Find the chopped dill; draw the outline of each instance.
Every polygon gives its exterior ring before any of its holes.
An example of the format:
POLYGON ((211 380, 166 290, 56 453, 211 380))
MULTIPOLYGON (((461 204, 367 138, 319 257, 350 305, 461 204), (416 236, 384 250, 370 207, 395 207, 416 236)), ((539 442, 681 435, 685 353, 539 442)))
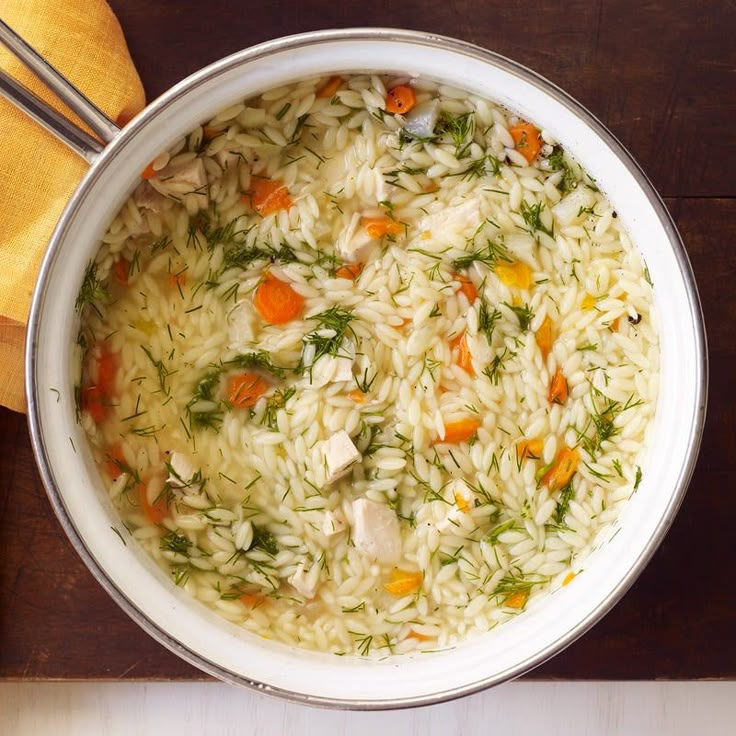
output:
POLYGON ((363 601, 353 607, 349 608, 342 607, 342 613, 356 613, 365 611, 366 605, 364 601, 363 601))
POLYGON ((478 314, 478 328, 487 338, 489 345, 492 343, 493 335, 496 324, 502 316, 501 312, 497 309, 489 310, 485 300, 481 299, 478 314))
POLYGON ((555 145, 551 154, 547 159, 547 163, 551 171, 564 171, 563 176, 558 186, 560 192, 564 194, 568 192, 577 186, 577 182, 572 168, 566 160, 564 154, 564 149, 559 145, 555 145))
POLYGON ((277 421, 277 415, 279 410, 284 407, 291 397, 295 395, 296 391, 296 387, 291 387, 286 389, 278 389, 268 398, 262 419, 260 423, 268 426, 271 430, 276 431, 278 426, 277 421))
MULTIPOLYGON (((491 362, 482 372, 491 382, 494 385, 498 385, 500 378, 500 373, 504 362, 507 358, 508 349, 504 347, 503 351, 495 356, 491 362)), ((513 357, 514 353, 509 353, 508 358, 513 357)))
POLYGON ((571 479, 560 491, 553 516, 555 522, 558 526, 562 526, 571 501, 574 497, 574 490, 571 479))
POLYGON ((326 355, 334 356, 345 355, 343 346, 343 342, 348 332, 354 334, 350 323, 356 318, 353 312, 334 305, 329 309, 306 319, 318 322, 317 329, 307 334, 303 339, 305 345, 311 345, 315 347, 314 357, 309 365, 300 364, 300 370, 308 369, 311 375, 312 368, 320 358, 326 355))
POLYGON ((103 286, 97 275, 97 264, 92 261, 87 264, 82 283, 75 302, 75 309, 80 314, 85 305, 89 305, 97 313, 100 318, 103 316, 96 302, 104 299, 108 296, 108 292, 103 286))
POLYGON ((498 598, 502 597, 504 601, 508 600, 511 596, 519 593, 529 595, 534 586, 546 583, 549 579, 548 577, 528 575, 516 567, 517 573, 511 571, 499 581, 490 596, 498 598))
POLYGON ((265 350, 259 350, 253 352, 240 354, 222 364, 223 368, 232 366, 240 368, 254 368, 266 371, 277 377, 282 378, 286 375, 286 368, 274 364, 270 353, 265 350))
POLYGON ((144 346, 140 346, 155 369, 157 374, 158 383, 161 391, 168 396, 169 394, 169 389, 167 385, 167 378, 177 372, 175 371, 170 371, 164 364, 162 360, 154 358, 150 350, 144 346))
POLYGON ((522 201, 520 208, 520 213, 524 221, 530 229, 531 233, 539 231, 553 237, 554 233, 553 229, 548 228, 542 223, 541 215, 545 207, 544 203, 538 203, 534 205, 530 205, 526 201, 522 201))
POLYGON ((443 137, 451 142, 455 147, 455 158, 460 159, 467 157, 472 143, 475 130, 475 113, 471 111, 457 115, 453 115, 449 113, 443 113, 440 117, 437 128, 437 137, 443 137))
POLYGON ((188 551, 192 544, 186 537, 175 532, 171 531, 160 539, 160 550, 169 551, 173 553, 188 556, 188 551))
POLYGON ((494 270, 498 261, 512 262, 508 249, 503 242, 488 239, 485 247, 470 252, 452 261, 452 265, 454 269, 458 270, 470 267, 473 263, 478 262, 482 263, 492 270, 494 270))
POLYGON ((275 116, 278 121, 282 119, 291 107, 291 103, 287 101, 280 109, 275 116))
POLYGON ((253 540, 250 549, 260 549, 273 557, 278 554, 279 548, 275 537, 272 533, 261 527, 257 527, 254 523, 253 528, 253 540))
POLYGON ((293 133, 290 140, 289 139, 289 144, 293 144, 300 140, 301 136, 307 120, 309 116, 307 112, 297 118, 296 125, 293 133))
POLYGON ((643 475, 642 474, 642 470, 640 466, 637 466, 636 470, 634 486, 633 487, 633 492, 637 491, 641 483, 643 475))
POLYGON ((577 432, 579 443, 594 461, 605 442, 620 434, 621 428, 616 426, 616 420, 619 415, 633 408, 640 406, 644 401, 634 399, 634 394, 630 395, 624 403, 610 399, 599 390, 591 385, 590 404, 590 417, 587 424, 581 432, 577 432))
POLYGON ((522 332, 526 332, 529 328, 530 324, 534 317, 534 313, 528 304, 521 306, 515 306, 504 302, 504 305, 510 309, 516 316, 519 322, 519 326, 522 332))
POLYGON ((498 543, 500 535, 515 528, 515 521, 511 519, 498 525, 491 530, 485 538, 485 541, 494 547, 498 543))

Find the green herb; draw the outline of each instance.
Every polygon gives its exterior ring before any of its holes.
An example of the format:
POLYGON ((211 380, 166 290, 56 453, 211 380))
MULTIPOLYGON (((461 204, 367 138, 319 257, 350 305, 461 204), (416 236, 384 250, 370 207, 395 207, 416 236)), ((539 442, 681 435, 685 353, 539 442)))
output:
POLYGON ((574 496, 574 490, 571 479, 560 491, 560 493, 553 516, 555 523, 560 526, 563 525, 565 517, 569 508, 570 503, 574 496))
POLYGON ((342 610, 343 613, 354 613, 361 612, 365 611, 366 605, 364 601, 351 608, 347 608, 343 607, 342 610))
POLYGON ((578 348, 578 351, 584 352, 587 351, 594 351, 598 350, 598 345, 594 343, 590 343, 582 346, 578 348))
POLYGON ((473 263, 478 262, 482 263, 492 270, 494 270, 498 261, 512 262, 512 259, 507 248, 503 242, 498 242, 488 239, 485 247, 470 252, 452 261, 452 265, 455 270, 458 270, 470 267, 473 263))
POLYGON ((189 578, 191 568, 187 564, 175 567, 171 572, 175 585, 181 587, 185 585, 189 578))
POLYGON ((455 147, 455 158, 461 159, 467 156, 472 143, 475 130, 475 116, 472 111, 454 116, 449 113, 443 113, 440 117, 437 127, 437 132, 440 137, 449 138, 455 147))
POLYGON ((160 251, 165 249, 171 244, 171 239, 167 236, 163 236, 157 240, 153 241, 150 246, 150 255, 153 256, 160 251))
POLYGON ((124 546, 128 546, 126 541, 123 537, 121 533, 116 527, 112 526, 111 525, 111 530, 118 536, 124 545, 124 546))
POLYGON ((107 298, 108 293, 97 276, 97 265, 91 260, 86 267, 82 283, 75 302, 75 308, 80 314, 85 305, 89 305, 97 313, 100 318, 103 316, 96 302, 107 298))
POLYGON ((520 214, 532 233, 539 231, 553 237, 554 235, 553 229, 549 229, 542 223, 541 215, 545 207, 544 203, 538 203, 534 205, 530 205, 526 201, 522 201, 520 208, 520 214))
POLYGON ((293 133, 289 142, 291 144, 296 143, 301 137, 303 129, 309 116, 307 112, 297 118, 296 125, 293 133))
POLYGON ((493 335, 496 324, 502 315, 499 310, 494 308, 492 312, 488 309, 485 300, 481 299, 478 314, 478 328, 487 338, 489 345, 492 343, 493 335))
POLYGON ((536 575, 526 574, 516 567, 516 572, 512 571, 501 579, 491 594, 492 597, 501 598, 505 601, 513 595, 519 593, 528 595, 534 586, 545 584, 550 578, 536 575))
POLYGON ((489 533, 485 538, 485 541, 494 547, 498 543, 500 535, 515 528, 515 521, 511 519, 498 525, 493 529, 489 533))
POLYGON ((173 531, 171 531, 160 539, 160 550, 169 551, 173 553, 188 556, 188 551, 192 544, 185 536, 180 535, 173 531))
POLYGON ((620 433, 621 429, 616 426, 616 420, 619 415, 628 410, 640 406, 644 401, 634 401, 634 394, 630 395, 625 404, 608 398, 599 390, 592 386, 590 398, 591 408, 589 420, 582 432, 577 432, 580 444, 594 460, 602 448, 603 443, 610 440, 620 433))
POLYGON ((640 466, 637 466, 636 471, 635 480, 633 488, 633 491, 636 492, 642 480, 642 471, 640 466))
POLYGON ((266 371, 279 378, 283 378, 286 373, 286 369, 280 366, 274 364, 270 353, 265 350, 259 350, 254 352, 240 354, 222 364, 223 368, 232 366, 244 369, 250 368, 254 368, 266 371))
POLYGON ((260 549, 273 557, 277 555, 279 551, 278 544, 274 535, 264 528, 254 525, 253 526, 253 540, 250 549, 260 549))
POLYGON ((287 101, 284 105, 276 114, 275 118, 279 121, 281 120, 291 107, 291 103, 287 101))
POLYGON ((564 171, 563 176, 558 186, 559 190, 564 194, 576 187, 577 181, 571 166, 567 162, 564 155, 564 149, 560 145, 555 145, 551 154, 546 160, 551 171, 564 171))
POLYGON ((162 360, 154 358, 150 350, 144 346, 140 347, 146 355, 153 366, 155 368, 160 389, 165 395, 169 396, 169 390, 166 382, 169 376, 173 375, 177 371, 170 371, 164 364, 162 360))
MULTIPOLYGON (((361 656, 369 656, 370 650, 373 640, 373 636, 369 635, 357 634, 360 638, 356 641, 356 645, 358 652, 361 656)), ((356 636, 355 632, 349 632, 355 634, 356 636)))
MULTIPOLYGON (((482 372, 494 385, 498 385, 500 378, 500 374, 504 361, 507 357, 508 349, 504 347, 503 351, 495 356, 491 362, 482 372)), ((510 358, 514 354, 509 354, 510 358)))
POLYGON ((273 431, 277 431, 277 415, 279 410, 284 408, 289 399, 296 393, 296 387, 291 387, 287 389, 278 389, 268 398, 261 423, 267 426, 273 431))
POLYGON ((534 313, 528 304, 521 306, 514 306, 505 302, 504 305, 510 309, 516 316, 519 322, 519 326, 522 332, 526 332, 529 328, 530 324, 534 317, 534 313))
POLYGON ((309 366, 300 364, 300 370, 308 369, 310 376, 313 367, 322 356, 329 355, 334 356, 345 355, 349 358, 346 353, 340 353, 343 349, 343 342, 348 332, 354 333, 350 325, 353 320, 357 319, 352 312, 334 305, 333 307, 307 319, 318 322, 318 328, 306 335, 303 340, 306 345, 313 345, 315 349, 314 356, 309 366), (320 334, 324 331, 331 331, 335 334, 328 336, 320 334))

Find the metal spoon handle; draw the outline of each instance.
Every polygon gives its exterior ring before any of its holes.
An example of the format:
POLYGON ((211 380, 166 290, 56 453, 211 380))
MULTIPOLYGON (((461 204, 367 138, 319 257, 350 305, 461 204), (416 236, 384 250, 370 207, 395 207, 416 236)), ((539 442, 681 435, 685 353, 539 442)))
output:
MULTIPOLYGON (((12 29, 0 18, 0 41, 14 54, 105 143, 110 142, 119 132, 118 126, 111 120, 79 90, 12 29)), ((102 145, 73 123, 69 121, 25 87, 0 70, 0 93, 87 160, 92 161, 102 149, 102 145)))

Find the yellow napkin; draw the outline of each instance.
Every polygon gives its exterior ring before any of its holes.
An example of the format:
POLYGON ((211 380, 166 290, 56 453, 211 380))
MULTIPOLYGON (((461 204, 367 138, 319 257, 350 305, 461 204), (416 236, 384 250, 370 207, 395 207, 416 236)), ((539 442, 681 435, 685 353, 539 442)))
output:
MULTIPOLYGON (((39 264, 51 233, 65 205, 88 166, 83 160, 0 96, 0 404, 18 411, 25 410, 23 383, 23 344, 32 291, 39 264)), ((125 123, 145 105, 143 88, 132 62, 119 23, 104 0, 1 0, 0 17, 74 84, 112 119, 125 123)), ((0 67, 78 124, 78 120, 8 51, 0 44, 0 67)))

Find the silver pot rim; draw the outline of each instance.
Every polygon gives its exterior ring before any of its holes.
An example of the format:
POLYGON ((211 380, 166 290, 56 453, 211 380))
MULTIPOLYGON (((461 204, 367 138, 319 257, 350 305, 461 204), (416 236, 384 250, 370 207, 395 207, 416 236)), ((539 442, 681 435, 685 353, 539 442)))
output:
POLYGON ((683 500, 696 463, 705 421, 708 387, 708 360, 705 328, 697 287, 689 259, 678 231, 660 196, 631 154, 593 114, 558 86, 519 63, 470 43, 436 34, 388 28, 350 28, 311 32, 275 39, 235 53, 211 64, 183 80, 148 105, 102 152, 92 165, 67 205, 54 231, 41 265, 33 295, 26 338, 25 379, 31 443, 43 483, 54 511, 69 540, 97 581, 128 616, 152 637, 182 659, 220 680, 307 705, 364 711, 406 708, 436 704, 475 693, 518 677, 540 665, 574 642, 610 611, 640 575, 666 534, 683 500), (244 677, 209 660, 180 643, 138 609, 111 580, 86 546, 64 502, 52 470, 44 440, 44 431, 39 409, 36 349, 46 285, 66 231, 75 216, 81 201, 95 186, 99 171, 114 159, 119 148, 133 135, 152 121, 160 111, 197 87, 246 62, 286 50, 345 40, 352 41, 393 41, 452 51, 508 71, 545 92, 571 111, 611 148, 644 191, 667 236, 685 282, 697 347, 696 366, 697 415, 688 435, 688 449, 666 510, 655 532, 644 545, 636 562, 595 610, 568 630, 566 634, 531 657, 502 672, 476 682, 424 696, 379 700, 318 697, 276 687, 244 677))

